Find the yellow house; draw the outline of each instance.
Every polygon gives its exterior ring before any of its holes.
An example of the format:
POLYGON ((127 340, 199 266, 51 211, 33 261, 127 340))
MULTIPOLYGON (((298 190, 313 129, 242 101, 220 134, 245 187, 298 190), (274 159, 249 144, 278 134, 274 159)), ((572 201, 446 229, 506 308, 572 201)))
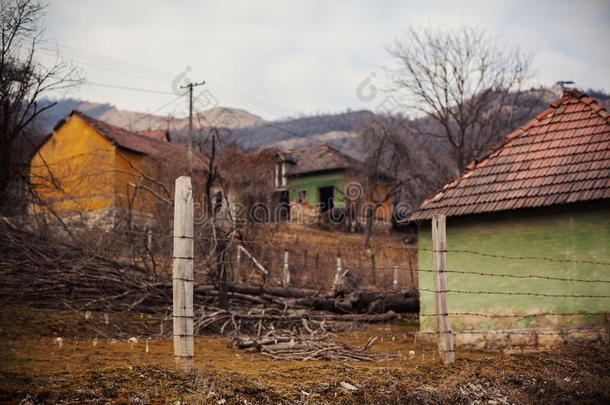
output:
MULTIPOLYGON (((182 146, 170 143, 168 136, 153 137, 128 131, 93 118, 75 110, 55 126, 53 132, 43 144, 31 160, 30 179, 33 191, 41 199, 33 208, 36 213, 51 209, 66 218, 76 215, 85 220, 116 227, 123 216, 135 214, 151 218, 163 207, 167 209, 167 203, 172 197, 174 179, 178 176, 188 174, 187 163, 187 150, 182 146)), ((195 154, 192 167, 198 172, 206 171, 207 166, 202 156, 195 154)))

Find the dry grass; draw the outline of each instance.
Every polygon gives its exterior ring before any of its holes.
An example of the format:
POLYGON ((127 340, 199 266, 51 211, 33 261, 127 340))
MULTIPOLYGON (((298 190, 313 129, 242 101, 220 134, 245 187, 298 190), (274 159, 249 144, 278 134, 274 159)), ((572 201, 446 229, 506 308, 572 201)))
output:
POLYGON ((284 248, 290 251, 291 277, 293 284, 311 288, 330 290, 336 270, 336 259, 338 254, 342 256, 343 268, 349 269, 361 280, 362 284, 371 289, 386 289, 392 287, 393 277, 393 266, 401 267, 398 280, 398 286, 404 288, 418 286, 417 261, 417 248, 406 244, 401 240, 405 235, 394 233, 373 235, 370 249, 362 248, 363 235, 321 230, 311 226, 293 223, 281 223, 279 224, 258 225, 250 230, 247 239, 258 241, 252 244, 252 249, 257 257, 271 270, 272 276, 279 280, 282 274, 284 248), (376 270, 373 276, 372 260, 374 256, 376 270))
MULTIPOLYGON (((371 325, 367 330, 338 334, 333 341, 354 346, 364 345, 372 335, 379 338, 371 351, 392 356, 380 361, 359 363, 272 361, 257 353, 249 353, 228 347, 229 339, 213 336, 196 338, 196 374, 180 375, 173 372, 172 344, 170 340, 149 340, 141 338, 133 344, 124 339, 94 341, 90 324, 71 314, 39 311, 28 314, 24 309, 12 317, 11 312, 3 312, 0 335, 0 403, 19 403, 24 397, 35 403, 177 403, 251 403, 466 403, 494 401, 501 403, 569 402, 606 403, 610 400, 610 350, 606 347, 565 347, 553 352, 536 352, 506 355, 494 353, 458 352, 456 364, 447 367, 439 364, 432 348, 405 336, 406 325, 371 325), (341 382, 352 384, 357 390, 344 389, 341 382), (60 334, 64 338, 61 348, 56 339, 60 334), (54 326, 62 322, 62 330, 54 326), (15 322, 23 317, 27 322, 15 322), (75 339, 74 333, 83 334, 75 339)), ((114 323, 133 320, 129 316, 110 315, 114 323)))

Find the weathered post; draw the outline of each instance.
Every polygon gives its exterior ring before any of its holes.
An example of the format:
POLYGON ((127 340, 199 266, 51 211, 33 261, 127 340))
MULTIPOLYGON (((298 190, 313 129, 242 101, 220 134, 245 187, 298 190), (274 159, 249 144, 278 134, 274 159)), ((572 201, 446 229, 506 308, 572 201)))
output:
POLYGON ((373 286, 375 286, 377 281, 376 278, 376 270, 375 255, 373 252, 371 255, 372 273, 371 272, 372 279, 371 281, 373 286))
POLYGON ((289 260, 289 251, 285 249, 284 254, 284 266, 283 270, 284 282, 284 286, 286 286, 286 287, 290 285, 290 281, 289 260))
POLYGON ((393 271, 393 288, 396 289, 398 285, 398 267, 396 266, 394 266, 393 271))
POLYGON ((408 256, 409 266, 410 278, 411 282, 411 286, 416 287, 414 280, 413 268, 411 258, 411 253, 409 253, 408 256))
POLYGON ((451 333, 448 315, 447 294, 448 287, 446 257, 447 250, 446 239, 446 219, 445 215, 439 214, 435 214, 432 219, 432 232, 433 244, 434 266, 435 300, 435 309, 438 338, 438 345, 439 355, 442 361, 446 364, 452 364, 455 360, 453 337, 451 333))
POLYGON ((194 369, 193 307, 193 251, 194 241, 193 204, 191 178, 187 176, 180 176, 175 183, 174 220, 173 273, 173 331, 175 366, 177 371, 190 372, 194 369))
POLYGON ((153 246, 152 241, 152 231, 149 227, 147 230, 147 232, 146 247, 148 251, 152 251, 153 246))
POLYGON ((237 244, 236 251, 236 265, 234 271, 234 282, 239 283, 241 282, 241 250, 237 244))
POLYGON ((342 261, 340 253, 338 253, 337 256, 336 272, 333 285, 333 290, 335 289, 340 280, 342 269, 342 261))

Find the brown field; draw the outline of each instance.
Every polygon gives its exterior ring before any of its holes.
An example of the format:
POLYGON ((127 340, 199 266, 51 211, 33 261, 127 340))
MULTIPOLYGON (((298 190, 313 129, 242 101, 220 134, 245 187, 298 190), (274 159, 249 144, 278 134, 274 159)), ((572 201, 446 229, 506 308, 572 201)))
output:
POLYGON ((356 347, 363 346, 373 335, 379 338, 370 350, 386 357, 379 361, 351 363, 312 361, 272 361, 259 353, 250 353, 229 347, 230 337, 204 336, 196 339, 196 373, 182 376, 173 371, 172 341, 154 339, 160 325, 138 314, 110 314, 108 326, 103 319, 103 314, 95 313, 88 319, 69 312, 23 310, 19 311, 3 310, 0 314, 0 403, 116 403, 224 404, 309 403, 333 404, 382 403, 387 404, 410 403, 604 403, 610 402, 610 351, 607 346, 565 347, 550 352, 506 353, 458 352, 456 363, 450 366, 440 365, 432 347, 423 345, 404 333, 414 325, 369 325, 366 329, 335 334, 333 341, 356 347), (131 343, 126 340, 131 332, 140 337, 131 343), (357 389, 346 389, 341 383, 349 383, 357 389), (63 340, 61 346, 56 339, 61 336, 63 340), (111 339, 113 334, 122 338, 111 339))
POLYGON ((254 241, 247 245, 271 273, 270 278, 281 279, 283 266, 284 248, 290 252, 291 282, 294 286, 310 289, 331 290, 336 269, 336 256, 341 255, 343 268, 348 269, 356 276, 362 285, 373 290, 391 288, 393 279, 393 265, 401 268, 397 285, 402 288, 418 287, 417 260, 417 248, 402 242, 406 235, 397 233, 373 234, 370 250, 363 248, 363 235, 329 231, 297 223, 281 223, 275 224, 260 225, 250 229, 245 239, 254 241), (375 271, 372 265, 374 259, 375 271))

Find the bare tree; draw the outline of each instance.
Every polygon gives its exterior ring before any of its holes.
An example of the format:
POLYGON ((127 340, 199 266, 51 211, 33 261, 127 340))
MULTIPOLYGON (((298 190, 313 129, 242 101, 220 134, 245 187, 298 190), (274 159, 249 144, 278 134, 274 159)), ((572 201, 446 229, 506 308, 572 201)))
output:
MULTIPOLYGON (((209 277, 217 284, 219 292, 218 297, 219 308, 228 309, 228 283, 227 279, 229 252, 231 241, 236 232, 236 222, 231 218, 231 208, 229 202, 229 190, 221 174, 222 155, 227 146, 226 138, 230 137, 230 132, 217 127, 200 125, 195 143, 199 153, 206 158, 207 168, 203 182, 204 214, 204 221, 200 224, 199 231, 211 237, 206 250, 209 252, 206 262, 209 277)), ((202 116, 197 115, 201 125, 202 116)))
MULTIPOLYGON (((416 206, 430 193, 446 180, 447 168, 440 162, 432 158, 429 149, 422 143, 410 137, 410 122, 403 117, 387 115, 383 116, 375 115, 363 124, 363 130, 361 134, 361 145, 364 155, 364 166, 361 172, 360 180, 362 187, 362 202, 365 216, 364 239, 364 247, 368 248, 377 210, 381 208, 391 199, 394 206, 399 203, 404 207, 416 206)), ((350 190, 346 190, 346 198, 351 205, 355 202, 349 200, 350 190)))
POLYGON ((228 181, 236 194, 236 198, 240 204, 240 220, 245 223, 276 221, 280 213, 279 201, 277 197, 277 192, 273 182, 273 174, 276 159, 279 149, 273 148, 264 149, 254 154, 247 154, 233 148, 228 148, 223 151, 222 159, 219 163, 223 169, 228 181), (260 207, 262 212, 257 212, 260 207))
POLYGON ((67 63, 57 58, 52 66, 46 67, 36 60, 36 50, 41 40, 42 29, 40 25, 45 6, 36 0, 0 0, 0 134, 0 205, 6 195, 5 191, 9 183, 12 173, 11 157, 14 141, 21 136, 25 136, 27 128, 38 115, 54 105, 40 106, 38 102, 43 95, 49 92, 75 84, 78 80, 75 69, 71 68, 67 63))
POLYGON ((527 92, 526 87, 530 74, 531 56, 520 49, 504 47, 482 30, 464 26, 457 29, 408 28, 389 50, 397 65, 392 71, 395 88, 403 93, 406 106, 417 115, 429 117, 428 122, 413 128, 417 133, 438 138, 448 145, 457 169, 462 172, 467 164, 504 138, 505 134, 530 116, 533 108, 539 105, 535 92, 527 92))

